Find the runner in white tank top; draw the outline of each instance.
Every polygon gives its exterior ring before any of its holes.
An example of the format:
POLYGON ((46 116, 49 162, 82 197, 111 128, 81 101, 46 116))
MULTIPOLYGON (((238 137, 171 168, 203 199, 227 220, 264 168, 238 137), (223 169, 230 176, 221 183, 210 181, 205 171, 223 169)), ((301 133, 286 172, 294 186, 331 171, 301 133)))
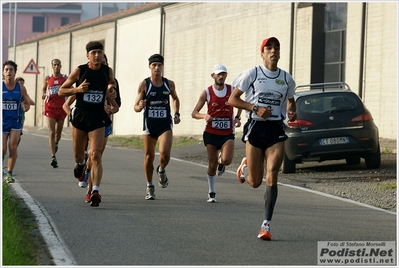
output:
POLYGON ((237 171, 237 179, 242 183, 246 181, 254 188, 259 187, 262 183, 264 172, 264 166, 266 166, 266 188, 264 196, 265 202, 265 217, 259 232, 258 238, 265 240, 271 240, 270 225, 277 197, 277 176, 284 157, 284 142, 287 138, 282 120, 287 117, 290 122, 296 120, 296 107, 294 96, 295 82, 289 74, 276 66, 280 57, 280 43, 277 38, 271 37, 263 40, 260 48, 263 65, 260 65, 240 74, 233 82, 234 90, 229 99, 229 103, 238 108, 245 109, 247 112, 248 121, 244 126, 243 141, 246 145, 246 157, 244 157, 237 171), (245 93, 245 101, 240 98, 245 93))

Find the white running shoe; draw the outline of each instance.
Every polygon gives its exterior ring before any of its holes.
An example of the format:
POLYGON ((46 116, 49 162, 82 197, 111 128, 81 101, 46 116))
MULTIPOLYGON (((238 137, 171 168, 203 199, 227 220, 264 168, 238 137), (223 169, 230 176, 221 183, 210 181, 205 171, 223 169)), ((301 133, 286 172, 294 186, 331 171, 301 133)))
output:
POLYGON ((216 193, 212 192, 213 193, 208 193, 208 197, 207 202, 210 203, 215 203, 217 202, 216 197, 216 193))

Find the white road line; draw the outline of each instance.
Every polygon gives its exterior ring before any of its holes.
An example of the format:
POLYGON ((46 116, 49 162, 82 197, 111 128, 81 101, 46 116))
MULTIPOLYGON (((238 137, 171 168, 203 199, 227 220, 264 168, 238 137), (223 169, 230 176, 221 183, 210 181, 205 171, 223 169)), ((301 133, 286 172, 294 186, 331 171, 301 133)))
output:
POLYGON ((10 184, 18 195, 18 196, 22 198, 26 204, 35 216, 35 217, 38 222, 39 229, 41 234, 42 235, 53 258, 55 265, 70 266, 75 264, 73 257, 66 245, 63 241, 55 225, 52 224, 53 221, 50 216, 41 205, 28 194, 20 185, 16 179, 15 182, 10 184))
MULTIPOLYGON (((391 214, 396 215, 396 212, 391 211, 380 208, 370 205, 356 201, 349 199, 340 197, 310 189, 302 187, 289 184, 283 183, 278 182, 279 185, 281 185, 297 189, 303 191, 312 192, 312 193, 331 198, 340 200, 346 202, 355 204, 361 206, 384 212, 391 214)), ((183 162, 203 167, 207 167, 208 166, 204 165, 179 159, 177 158, 171 157, 171 159, 181 162, 183 162)), ((227 170, 224 172, 229 173, 236 174, 236 172, 227 170)))

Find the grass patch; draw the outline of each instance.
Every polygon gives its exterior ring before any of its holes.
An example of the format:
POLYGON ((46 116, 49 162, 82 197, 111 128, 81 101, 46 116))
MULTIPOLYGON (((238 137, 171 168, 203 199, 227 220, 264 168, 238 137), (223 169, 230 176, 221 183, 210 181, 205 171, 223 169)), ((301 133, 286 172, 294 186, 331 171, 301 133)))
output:
POLYGON ((384 153, 388 154, 393 152, 394 151, 390 148, 387 147, 383 148, 382 153, 384 153))
MULTIPOLYGON (((142 149, 144 148, 143 139, 141 135, 137 136, 110 136, 108 140, 108 144, 114 146, 121 147, 125 147, 137 149, 142 149)), ((173 139, 172 148, 181 146, 185 146, 197 144, 201 141, 202 141, 202 136, 174 136, 173 139)), ((156 149, 158 149, 158 144, 157 142, 156 149)))
POLYGON ((391 190, 396 190, 396 182, 391 182, 393 183, 388 183, 380 184, 379 183, 378 188, 382 189, 391 190))
POLYGON ((38 254, 39 250, 38 246, 34 241, 32 237, 33 230, 36 229, 33 215, 28 210, 28 209, 21 204, 12 193, 9 185, 4 182, 2 187, 3 193, 3 210, 2 214, 3 218, 3 236, 2 253, 3 265, 39 265, 39 259, 38 254))

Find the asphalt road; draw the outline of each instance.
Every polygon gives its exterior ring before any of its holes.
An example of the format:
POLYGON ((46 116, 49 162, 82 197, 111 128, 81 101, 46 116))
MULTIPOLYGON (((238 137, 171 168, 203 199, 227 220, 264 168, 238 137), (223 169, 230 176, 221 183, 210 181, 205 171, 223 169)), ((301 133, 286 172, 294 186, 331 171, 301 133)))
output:
POLYGON ((217 180, 216 187, 218 203, 206 203, 207 193, 206 166, 172 158, 167 169, 169 185, 165 190, 155 185, 157 199, 152 201, 144 199, 146 187, 143 171, 143 154, 141 150, 107 147, 103 157, 104 174, 100 190, 103 201, 97 209, 85 203, 85 189, 79 188, 73 174, 74 165, 71 139, 61 139, 57 156, 60 168, 51 168, 47 136, 25 131, 19 149, 19 157, 14 172, 17 181, 46 215, 56 235, 60 238, 74 265, 249 265, 317 265, 317 241, 396 241, 396 214, 345 200, 283 184, 279 185, 279 194, 271 227, 273 241, 263 241, 256 238, 264 215, 263 194, 264 188, 253 189, 246 184, 239 184, 234 173, 229 171, 217 180))

